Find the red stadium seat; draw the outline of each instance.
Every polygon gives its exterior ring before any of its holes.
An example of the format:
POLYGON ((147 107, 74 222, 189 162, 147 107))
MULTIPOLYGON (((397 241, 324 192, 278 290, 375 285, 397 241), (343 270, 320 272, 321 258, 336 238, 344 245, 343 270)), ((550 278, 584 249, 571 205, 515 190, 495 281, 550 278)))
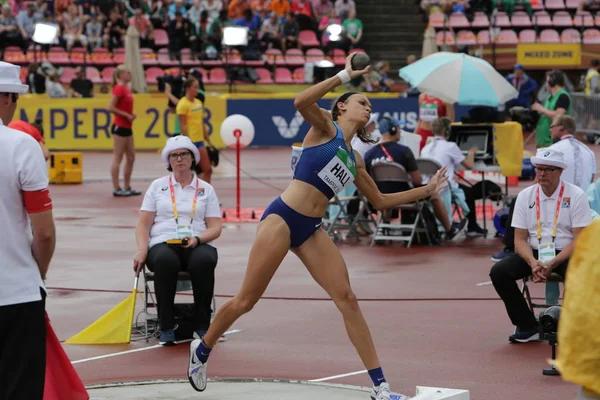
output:
POLYGON ((239 65, 243 63, 242 58, 240 53, 237 49, 227 48, 229 49, 224 49, 223 54, 223 59, 226 65, 228 63, 231 65, 239 65))
POLYGON ((449 20, 449 24, 451 28, 470 28, 471 26, 466 16, 462 13, 453 13, 452 15, 451 13, 449 20))
POLYGON ((221 68, 214 68, 210 70, 210 79, 207 83, 216 84, 223 84, 227 83, 227 75, 225 69, 221 68))
POLYGON ((503 28, 507 28, 511 27, 511 23, 509 18, 507 14, 504 12, 498 12, 496 18, 494 27, 498 27, 503 28))
POLYGON ((275 71, 275 83, 282 84, 289 84, 294 83, 290 70, 286 68, 277 68, 275 71))
POLYGON ((519 34, 519 43, 524 43, 522 44, 531 43, 535 43, 537 38, 536 32, 534 30, 530 29, 524 29, 526 30, 522 30, 519 34))
POLYGON ((569 28, 563 30, 560 36, 561 43, 581 43, 581 37, 580 33, 577 29, 569 28))
POLYGON ((48 53, 48 61, 53 64, 62 65, 66 65, 70 64, 70 59, 68 54, 64 48, 60 47, 52 47, 48 53))
POLYGON ((449 31, 438 31, 436 35, 436 44, 439 46, 446 44, 447 45, 454 45, 455 43, 455 38, 453 32, 449 31))
POLYGON ((482 12, 475 12, 474 18, 472 23, 472 27, 477 28, 487 28, 490 26, 490 22, 487 16, 487 15, 482 12))
POLYGON ((151 85, 155 85, 158 84, 157 78, 165 75, 165 73, 161 68, 155 67, 149 67, 145 72, 146 79, 147 83, 151 85))
POLYGON ((312 47, 320 47, 320 44, 315 33, 316 32, 314 32, 310 30, 302 30, 299 34, 298 40, 300 44, 303 48, 312 47))
POLYGON ((578 0, 566 0, 565 5, 567 9, 574 9, 578 8, 580 1, 578 0))
POLYGON ((540 34, 540 38, 539 42, 542 43, 560 43, 560 39, 559 35, 557 31, 553 29, 543 29, 540 34))
POLYGON ((544 5, 547 10, 563 10, 566 8, 564 3, 563 0, 544 0, 544 5))
POLYGON ((346 54, 343 49, 333 49, 329 54, 332 62, 337 66, 344 66, 345 64, 347 55, 346 54))
POLYGON ((75 77, 75 70, 73 67, 69 67, 65 66, 67 67, 63 67, 62 74, 60 77, 60 82, 64 84, 70 84, 71 80, 75 77))
POLYGON ((155 29, 154 32, 154 43, 156 47, 164 47, 168 46, 169 42, 169 40, 167 32, 163 29, 155 29))
POLYGON ((86 78, 90 80, 93 84, 98 84, 102 83, 102 78, 98 69, 94 66, 86 66, 86 78))
MULTIPOLYGON (((4 61, 14 64, 21 65, 28 64, 26 63, 30 62, 27 55, 23 54, 22 49, 17 49, 19 50, 9 50, 11 51, 6 50, 4 54, 4 61)), ((41 54, 38 54, 38 60, 42 59, 41 58, 41 54)), ((33 61, 33 59, 30 60, 33 61)))
POLYGON ((101 72, 102 79, 103 83, 107 84, 111 84, 112 82, 112 75, 116 68, 114 67, 105 67, 101 72))
POLYGON ((553 23, 553 26, 558 27, 571 27, 573 23, 573 21, 568 11, 559 11, 555 12, 552 19, 553 23))
POLYGON ((598 27, 600 27, 600 12, 597 12, 595 15, 595 25, 598 27))
POLYGON ((305 72, 304 68, 296 68, 293 72, 293 79, 295 83, 305 83, 304 78, 305 76, 305 72))
POLYGON ((166 48, 162 48, 158 50, 157 59, 157 64, 164 68, 175 67, 179 66, 179 61, 176 59, 171 60, 169 54, 168 49, 166 48))
POLYGON ((271 72, 265 68, 255 68, 254 71, 256 72, 259 77, 259 80, 255 83, 264 84, 272 84, 273 80, 271 76, 271 72))
POLYGON ((436 12, 429 15, 429 23, 432 27, 437 28, 443 28, 445 25, 445 15, 440 12, 436 12))
POLYGON ((458 32, 456 37, 456 41, 458 45, 475 45, 477 44, 477 40, 475 35, 472 31, 462 30, 458 32))
POLYGON ((305 64, 305 59, 301 49, 290 49, 286 51, 285 60, 286 65, 295 67, 302 66, 305 64))
POLYGON ((481 45, 485 45, 490 44, 490 38, 489 31, 487 30, 482 30, 478 32, 477 37, 477 43, 481 45))
POLYGON ((594 25, 594 19, 592 15, 589 11, 583 11, 576 14, 573 19, 574 26, 579 27, 593 27, 594 25))
POLYGON ((513 14, 513 15, 511 19, 511 26, 516 28, 531 27, 532 25, 531 21, 527 13, 522 11, 518 11, 513 14))
POLYGON ((266 57, 267 55, 267 60, 268 64, 275 65, 285 65, 285 59, 281 50, 277 49, 268 49, 265 53, 266 57))
POLYGON ((85 63, 90 63, 90 60, 91 61, 86 49, 81 47, 74 47, 71 51, 70 56, 69 54, 70 63, 73 65, 83 65, 85 61, 85 63))
POLYGON ((141 58, 143 66, 158 66, 159 64, 157 57, 155 53, 152 49, 148 48, 141 48, 140 51, 141 58))
POLYGON ((117 64, 118 65, 126 63, 125 62, 125 48, 118 48, 114 50, 113 55, 113 59, 116 65, 117 64))
POLYGON ((600 30, 593 28, 591 29, 586 29, 583 34, 583 43, 586 44, 600 44, 600 30))
POLYGON ((507 29, 509 30, 502 30, 499 34, 496 39, 496 42, 502 44, 518 44, 519 42, 518 37, 515 31, 513 30, 507 29))
POLYGON ((114 65, 113 57, 111 53, 105 48, 96 48, 90 55, 90 62, 91 64, 99 66, 114 65))
POLYGON ((314 49, 308 49, 305 54, 306 61, 309 62, 315 62, 320 61, 326 59, 324 52, 320 49, 312 48, 314 49))
POLYGON ((532 24, 535 26, 545 27, 549 27, 552 26, 552 21, 549 14, 545 11, 538 11, 536 12, 535 12, 532 18, 532 24))

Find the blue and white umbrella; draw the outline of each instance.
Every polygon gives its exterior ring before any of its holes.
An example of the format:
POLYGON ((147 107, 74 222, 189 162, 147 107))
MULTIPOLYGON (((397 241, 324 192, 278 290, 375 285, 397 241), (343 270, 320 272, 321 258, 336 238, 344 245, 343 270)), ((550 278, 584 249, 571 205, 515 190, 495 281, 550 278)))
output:
POLYGON ((452 104, 497 106, 517 97, 519 92, 493 67, 485 60, 461 53, 439 52, 431 55, 401 69, 398 75, 422 92, 432 95, 452 104))

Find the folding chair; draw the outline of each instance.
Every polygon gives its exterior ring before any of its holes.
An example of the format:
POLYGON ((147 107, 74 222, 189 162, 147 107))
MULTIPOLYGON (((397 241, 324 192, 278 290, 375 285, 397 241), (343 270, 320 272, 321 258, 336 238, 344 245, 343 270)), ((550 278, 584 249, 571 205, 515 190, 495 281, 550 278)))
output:
MULTIPOLYGON (((407 242, 407 247, 411 247, 413 241, 416 233, 425 233, 429 244, 431 247, 431 240, 423 215, 423 209, 426 205, 426 201, 418 201, 414 203, 401 205, 389 210, 388 212, 397 209, 401 211, 416 212, 415 220, 412 224, 392 223, 385 222, 385 210, 380 210, 375 232, 372 238, 371 247, 379 240, 399 241, 403 241, 407 242), (403 234, 406 230, 411 232, 407 235, 403 234)), ((406 183, 410 182, 410 177, 402 165, 395 163, 387 163, 375 164, 371 169, 371 176, 375 182, 383 182, 406 183)))
MULTIPOLYGON (((522 293, 524 296, 531 311, 535 313, 535 309, 545 309, 554 305, 551 304, 535 303, 532 300, 529 289, 526 282, 532 282, 532 276, 528 276, 522 280, 522 293)), ((551 273, 551 274, 548 278, 548 282, 553 282, 564 283, 564 279, 559 275, 555 273, 551 273)))
MULTIPOLYGON (((155 276, 153 272, 149 271, 145 267, 143 273, 144 275, 144 307, 143 311, 145 315, 144 322, 144 336, 147 343, 151 337, 156 333, 156 330, 149 333, 149 322, 154 321, 158 327, 158 304, 154 297, 154 293, 150 291, 149 283, 155 281, 155 276), (150 309, 155 309, 156 313, 150 313, 150 309)), ((190 273, 182 271, 178 273, 176 293, 192 290, 190 273)), ((214 317, 216 310, 216 299, 213 294, 212 303, 212 313, 211 318, 214 317)))
POLYGON ((329 201, 327 217, 323 219, 323 224, 327 233, 335 239, 338 238, 336 230, 341 229, 347 230, 346 238, 352 236, 360 236, 356 228, 360 222, 372 223, 376 226, 376 222, 369 211, 365 217, 365 211, 368 206, 368 201, 358 190, 356 194, 344 196, 342 195, 336 195, 329 201), (350 201, 359 201, 359 208, 356 216, 350 216, 347 211, 350 201))
MULTIPOLYGON (((430 158, 426 158, 417 158, 416 160, 417 168, 422 175, 430 177, 434 175, 438 170, 442 168, 441 164, 437 160, 430 158)), ((462 211, 455 198, 451 190, 450 191, 451 201, 451 205, 452 209, 447 211, 453 213, 450 215, 451 223, 454 215, 456 213, 461 221, 464 217, 462 211)))

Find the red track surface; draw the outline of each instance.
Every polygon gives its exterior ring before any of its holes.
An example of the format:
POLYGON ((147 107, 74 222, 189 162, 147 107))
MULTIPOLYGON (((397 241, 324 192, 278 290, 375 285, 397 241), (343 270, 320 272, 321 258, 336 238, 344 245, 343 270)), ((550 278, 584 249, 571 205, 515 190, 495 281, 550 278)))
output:
MULTIPOLYGON (((469 389, 474 400, 575 398, 575 387, 556 377, 546 377, 541 374, 551 349, 546 343, 510 345, 506 339, 513 329, 492 285, 476 286, 489 280, 490 255, 501 248, 500 240, 494 238, 471 240, 460 237, 450 244, 436 248, 371 247, 351 242, 339 246, 347 262, 353 287, 372 330, 386 376, 395 391, 413 396, 416 385, 469 389)), ((209 377, 315 379, 364 370, 347 337, 338 311, 321 288, 314 283, 300 262, 291 253, 285 260, 265 295, 252 312, 239 320, 231 329, 244 329, 216 348, 211 358, 209 377)), ((57 252, 49 274, 48 286, 75 290, 51 290, 47 308, 54 327, 60 339, 64 340, 83 329, 127 296, 133 282, 131 260, 135 249, 134 230, 137 209, 143 198, 112 198, 110 182, 95 182, 82 185, 52 187, 58 230, 57 252)), ((188 346, 184 344, 170 348, 161 348, 75 364, 85 384, 156 378, 185 378, 188 346)), ((256 224, 228 224, 217 244, 220 258, 217 270, 216 292, 218 306, 237 292, 242 279, 256 224)), ((287 150, 244 150, 242 167, 253 174, 270 176, 289 173, 289 154, 287 150)), ((141 341, 126 345, 84 346, 64 345, 72 361, 158 344, 141 341)), ((243 179, 243 206, 264 208, 279 192, 255 180, 243 179)), ((235 180, 230 178, 233 167, 223 160, 214 183, 224 208, 235 208, 235 180)), ((85 178, 92 180, 108 177, 110 154, 84 153, 85 178)), ((157 177, 164 172, 156 153, 140 153, 134 173, 138 176, 157 177)), ((370 386, 368 375, 362 374, 329 381, 335 383, 370 386)), ((267 184, 283 189, 289 179, 267 179, 267 184)), ((136 181, 134 187, 145 190, 150 182, 136 181)), ((543 287, 534 287, 534 294, 541 297, 543 287)))

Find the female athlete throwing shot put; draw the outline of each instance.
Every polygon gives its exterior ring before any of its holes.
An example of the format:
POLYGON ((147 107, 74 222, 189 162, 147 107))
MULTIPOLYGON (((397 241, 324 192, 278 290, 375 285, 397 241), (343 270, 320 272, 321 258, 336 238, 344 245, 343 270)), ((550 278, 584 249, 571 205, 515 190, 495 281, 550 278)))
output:
POLYGON ((371 116, 371 104, 363 94, 347 92, 336 100, 330 113, 316 105, 323 96, 337 87, 366 73, 370 67, 360 70, 352 70, 350 55, 344 71, 302 92, 296 99, 294 105, 311 127, 303 142, 303 150, 295 168, 293 180, 284 192, 268 206, 257 229, 257 235, 250 254, 245 277, 239 293, 219 309, 206 335, 191 342, 188 375, 189 381, 195 390, 204 391, 207 384, 207 360, 211 350, 221 336, 239 317, 250 311, 263 294, 277 269, 289 250, 297 255, 315 280, 331 297, 342 314, 349 337, 373 381, 371 400, 390 400, 389 386, 384 377, 370 332, 350 285, 348 272, 344 261, 338 249, 320 225, 331 197, 353 181, 357 187, 377 209, 385 209, 424 198, 438 192, 445 186, 446 176, 445 168, 439 170, 426 186, 399 193, 382 194, 367 172, 360 156, 351 149, 350 144, 355 133, 363 141, 370 140, 364 129, 371 116))

